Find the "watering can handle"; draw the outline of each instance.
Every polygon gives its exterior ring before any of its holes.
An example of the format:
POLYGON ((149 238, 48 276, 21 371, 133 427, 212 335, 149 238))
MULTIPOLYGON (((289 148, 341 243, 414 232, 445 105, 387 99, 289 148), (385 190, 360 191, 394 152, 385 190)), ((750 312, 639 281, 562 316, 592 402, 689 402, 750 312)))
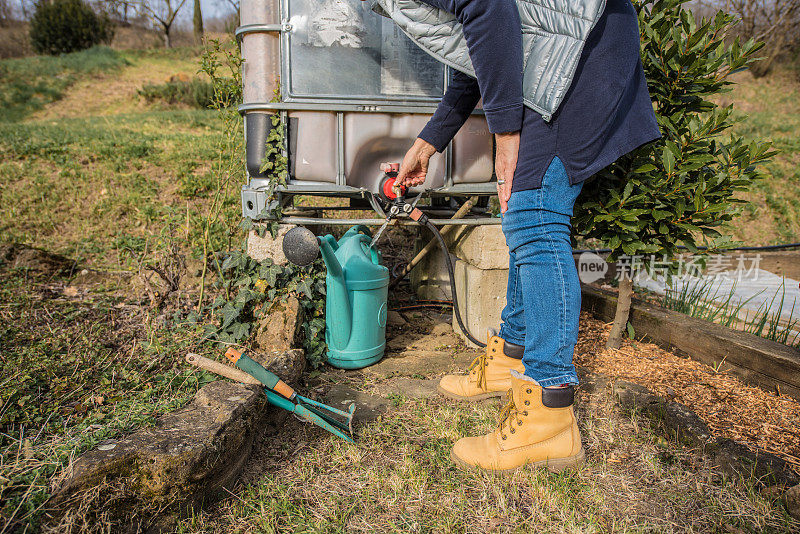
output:
POLYGON ((332 235, 328 234, 327 235, 320 237, 320 244, 322 247, 323 242, 330 246, 330 247, 334 252, 338 249, 339 245, 335 238, 332 235))
POLYGON ((371 238, 372 234, 368 227, 366 225, 358 224, 353 227, 357 233, 363 234, 366 235, 371 238))

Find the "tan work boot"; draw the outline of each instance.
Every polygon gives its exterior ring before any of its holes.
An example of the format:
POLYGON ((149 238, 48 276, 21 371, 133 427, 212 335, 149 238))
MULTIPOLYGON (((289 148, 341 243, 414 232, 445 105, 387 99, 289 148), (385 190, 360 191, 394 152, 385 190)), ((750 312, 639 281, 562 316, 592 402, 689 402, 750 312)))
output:
POLYGON ((521 373, 525 371, 522 362, 524 346, 508 343, 491 331, 489 331, 485 353, 475 359, 470 365, 467 375, 447 375, 442 378, 438 386, 438 392, 447 397, 457 400, 477 401, 493 397, 503 397, 511 386, 510 370, 516 370, 521 373))
POLYGON ((456 442, 451 453, 452 460, 461 467, 475 467, 495 472, 509 472, 526 465, 546 467, 552 471, 557 471, 583 463, 585 454, 581 444, 580 436, 573 409, 574 386, 556 389, 544 389, 531 379, 513 370, 512 375, 512 399, 501 413, 499 428, 488 435, 463 438, 456 442))

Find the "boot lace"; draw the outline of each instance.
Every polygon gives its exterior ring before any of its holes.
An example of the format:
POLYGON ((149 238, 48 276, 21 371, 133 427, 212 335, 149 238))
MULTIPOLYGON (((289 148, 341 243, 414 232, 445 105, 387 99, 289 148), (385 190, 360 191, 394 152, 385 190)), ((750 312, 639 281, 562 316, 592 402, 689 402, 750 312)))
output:
POLYGON ((484 353, 474 359, 468 368, 469 375, 473 375, 473 370, 475 375, 477 375, 477 383, 479 388, 483 390, 487 390, 486 366, 487 368, 487 354, 484 353))
POLYGON ((507 394, 509 399, 510 399, 507 405, 501 410, 499 418, 499 431, 503 440, 508 439, 505 430, 510 431, 511 434, 515 432, 514 424, 515 420, 518 426, 522 426, 522 421, 519 417, 519 411, 514 402, 511 388, 509 389, 507 394), (508 428, 506 429, 506 424, 508 428))

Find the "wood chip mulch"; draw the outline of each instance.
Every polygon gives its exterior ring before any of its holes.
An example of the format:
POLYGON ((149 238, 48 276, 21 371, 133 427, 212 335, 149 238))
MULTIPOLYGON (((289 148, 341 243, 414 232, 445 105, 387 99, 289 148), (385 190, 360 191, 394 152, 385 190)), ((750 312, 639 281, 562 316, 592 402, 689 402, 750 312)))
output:
POLYGON ((575 364, 608 376, 620 378, 641 384, 657 394, 688 406, 705 422, 715 437, 726 437, 744 444, 753 450, 768 451, 782 458, 800 474, 800 403, 789 396, 772 393, 759 388, 746 385, 733 375, 715 371, 712 367, 690 359, 677 356, 653 344, 626 340, 620 350, 606 349, 605 345, 611 326, 595 319, 587 314, 582 314, 580 335, 575 354, 575 364))

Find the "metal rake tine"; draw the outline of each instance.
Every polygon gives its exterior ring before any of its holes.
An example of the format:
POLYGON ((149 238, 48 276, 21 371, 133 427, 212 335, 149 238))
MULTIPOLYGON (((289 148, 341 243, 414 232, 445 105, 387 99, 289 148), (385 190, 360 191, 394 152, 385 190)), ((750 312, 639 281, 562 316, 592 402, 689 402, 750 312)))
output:
POLYGON ((297 394, 296 396, 299 401, 305 404, 313 406, 321 409, 327 411, 340 415, 348 419, 351 419, 354 413, 355 405, 351 404, 347 412, 338 409, 333 407, 308 398, 297 394))
POLYGON ((302 420, 316 425, 333 434, 342 438, 351 443, 355 442, 348 436, 332 425, 324 418, 310 410, 302 404, 297 404, 289 400, 268 388, 263 388, 269 402, 278 407, 283 408, 302 420))
POLYGON ((315 414, 334 426, 344 431, 352 433, 351 426, 342 421, 338 420, 323 412, 317 409, 312 406, 305 406, 306 409, 315 414))
POLYGON ((326 430, 327 431, 344 439, 350 443, 354 443, 353 439, 342 432, 337 428, 330 424, 330 423, 301 404, 297 404, 294 413, 307 421, 312 423, 326 430))

